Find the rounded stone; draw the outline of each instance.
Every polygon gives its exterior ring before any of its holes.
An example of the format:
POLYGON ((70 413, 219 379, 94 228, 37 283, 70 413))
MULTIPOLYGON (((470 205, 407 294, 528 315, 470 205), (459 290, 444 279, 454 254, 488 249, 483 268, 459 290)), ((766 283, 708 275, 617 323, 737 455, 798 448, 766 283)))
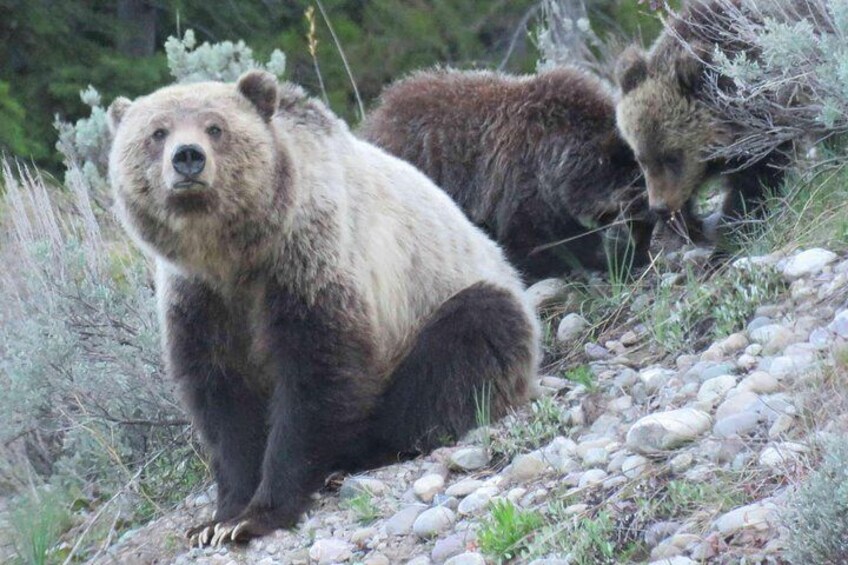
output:
POLYGON ((470 494, 483 486, 483 482, 476 479, 465 479, 454 484, 447 488, 445 495, 461 498, 470 494))
POLYGON ((799 253, 787 261, 783 269, 783 275, 788 279, 793 280, 805 276, 815 275, 822 271, 825 267, 837 259, 837 255, 831 251, 819 248, 813 248, 799 253))
POLYGON ((463 471, 473 471, 478 470, 488 465, 490 458, 488 451, 481 447, 466 447, 455 451, 450 457, 449 461, 451 468, 463 471))
POLYGON ((648 459, 639 455, 633 455, 628 457, 622 462, 621 471, 624 476, 630 479, 634 479, 637 478, 646 472, 649 468, 650 463, 648 459))
POLYGON ((582 474, 578 482, 578 488, 584 488, 602 483, 608 476, 604 470, 598 469, 592 469, 582 474))
POLYGON ((586 330, 589 326, 588 322, 580 315, 576 313, 568 313, 561 321, 558 327, 556 339, 560 344, 570 344, 580 338, 585 336, 586 330))
POLYGON ((444 486, 444 478, 438 474, 430 474, 422 477, 413 483, 413 491, 418 498, 425 502, 429 502, 433 500, 434 496, 440 492, 444 486))
POLYGON ((736 377, 728 374, 712 378, 704 382, 699 389, 697 397, 700 402, 711 404, 715 404, 721 401, 732 388, 736 386, 736 377))
POLYGON ((474 552, 467 552, 451 558, 446 561, 444 565, 486 565, 486 561, 481 554, 474 552))
POLYGON ((352 546, 348 543, 342 540, 334 539, 319 539, 313 543, 309 550, 309 558, 314 561, 322 565, 347 561, 352 557, 352 546))
POLYGON ((628 446, 636 452, 644 454, 655 454, 678 448, 702 435, 711 427, 712 421, 709 415, 702 411, 690 408, 681 409, 657 413, 646 416, 634 423, 628 432, 626 440, 628 446))
POLYGON ((449 530, 456 521, 456 514, 450 509, 443 506, 438 506, 424 511, 415 519, 412 530, 419 538, 426 539, 434 537, 449 530))
POLYGON ((510 466, 509 476, 514 480, 522 482, 533 480, 543 474, 547 466, 541 455, 537 453, 517 455, 510 466))

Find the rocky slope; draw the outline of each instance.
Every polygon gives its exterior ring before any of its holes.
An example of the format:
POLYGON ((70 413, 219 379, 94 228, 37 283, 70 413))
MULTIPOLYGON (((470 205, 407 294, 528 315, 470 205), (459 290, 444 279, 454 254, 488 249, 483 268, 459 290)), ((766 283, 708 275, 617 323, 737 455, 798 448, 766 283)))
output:
MULTIPOLYGON (((829 430, 844 429, 845 415, 833 382, 845 371, 848 331, 848 262, 823 249, 812 249, 786 257, 777 255, 738 260, 731 269, 771 270, 786 286, 775 302, 758 305, 742 330, 704 344, 698 352, 676 355, 652 353, 653 335, 632 307, 622 321, 601 330, 575 312, 559 313, 550 320, 566 360, 550 365, 559 372, 541 377, 545 397, 507 420, 474 432, 459 445, 441 449, 423 458, 343 479, 339 488, 327 487, 296 531, 282 531, 238 548, 189 549, 182 534, 189 524, 209 518, 213 510, 214 488, 190 498, 172 513, 127 534, 97 559, 102 563, 346 563, 483 564, 505 559, 536 564, 654 562, 681 565, 696 562, 782 562, 785 532, 780 515, 796 483, 815 458, 815 438, 829 430), (513 521, 496 519, 496 507, 513 509, 513 521), (517 533, 517 538, 499 553, 497 542, 517 533), (572 350, 587 334, 596 336, 576 353, 572 350), (527 516, 528 527, 514 523, 527 516)), ((559 283, 543 282, 531 290, 541 304, 560 301, 563 291, 559 283)), ((663 275, 664 284, 679 284, 678 279, 663 275)))

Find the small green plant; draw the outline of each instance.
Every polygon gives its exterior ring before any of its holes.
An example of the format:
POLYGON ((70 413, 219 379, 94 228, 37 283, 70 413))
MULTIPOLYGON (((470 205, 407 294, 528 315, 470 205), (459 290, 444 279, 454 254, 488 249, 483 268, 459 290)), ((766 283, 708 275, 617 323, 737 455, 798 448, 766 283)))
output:
POLYGON ((551 397, 542 397, 531 404, 531 413, 527 419, 520 418, 516 415, 511 415, 503 420, 503 426, 499 426, 499 433, 492 437, 492 450, 509 458, 519 453, 539 448, 561 434, 566 424, 566 414, 562 407, 551 397))
POLYGON ((21 496, 16 502, 16 509, 12 513, 10 522, 13 546, 19 563, 29 565, 41 565, 51 562, 51 555, 60 541, 60 537, 71 525, 68 500, 55 490, 42 488, 21 496))
POLYGON ((812 563, 834 565, 848 562, 848 477, 848 440, 833 440, 824 446, 823 458, 819 466, 798 489, 790 501, 784 517, 784 523, 788 532, 787 545, 787 556, 791 563, 801 564, 812 563))
POLYGON ((563 374, 563 378, 567 380, 581 385, 590 391, 594 390, 596 386, 595 376, 590 367, 586 365, 582 365, 568 370, 563 374))
POLYGON ((543 519, 538 512, 530 510, 520 510, 511 502, 507 500, 497 500, 491 505, 490 514, 483 524, 478 533, 478 543, 481 550, 501 563, 512 560, 522 555, 527 548, 532 536, 543 524, 543 519))
POLYGON ((491 411, 491 401, 492 393, 491 384, 485 382, 479 391, 475 390, 475 419, 477 427, 482 431, 481 438, 483 445, 487 452, 491 449, 491 432, 488 428, 492 422, 491 411))
POLYGON ((634 543, 619 546, 617 529, 618 525, 610 513, 602 511, 592 516, 576 516, 565 513, 566 504, 560 500, 548 505, 545 527, 540 530, 528 552, 534 557, 552 554, 568 554, 569 562, 578 565, 613 565, 617 563, 630 562, 624 557, 632 555, 640 548, 634 543))
POLYGON ((683 480, 673 480, 668 483, 665 493, 658 506, 658 513, 668 517, 675 517, 684 516, 696 510, 709 509, 717 513, 728 510, 745 503, 745 498, 738 489, 733 489, 731 480, 723 480, 720 476, 716 482, 694 482, 683 480))
POLYGON ((381 517, 381 512, 374 502, 371 493, 364 491, 343 502, 343 507, 352 512, 357 522, 363 525, 371 524, 381 517))

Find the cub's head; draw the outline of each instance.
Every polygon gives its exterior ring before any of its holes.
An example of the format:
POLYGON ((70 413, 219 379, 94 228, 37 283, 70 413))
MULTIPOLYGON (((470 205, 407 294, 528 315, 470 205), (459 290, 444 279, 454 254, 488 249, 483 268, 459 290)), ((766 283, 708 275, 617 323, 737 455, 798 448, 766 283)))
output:
POLYGON ((717 142, 719 135, 712 114, 698 98, 703 85, 704 67, 700 59, 686 50, 676 49, 672 55, 648 57, 640 48, 632 47, 623 53, 617 64, 616 75, 622 94, 616 109, 617 125, 623 137, 631 147, 645 175, 650 207, 662 217, 667 217, 678 212, 703 183, 707 175, 707 165, 705 158, 710 146, 717 142))
POLYGON ((277 109, 279 94, 277 80, 269 73, 253 71, 242 76, 236 84, 208 82, 166 87, 133 101, 123 98, 116 99, 108 110, 108 120, 113 139, 109 162, 109 177, 115 194, 119 216, 130 232, 157 253, 176 259, 191 252, 191 245, 214 244, 214 238, 235 238, 250 225, 262 224, 276 208, 282 184, 280 176, 285 173, 271 120, 277 109))

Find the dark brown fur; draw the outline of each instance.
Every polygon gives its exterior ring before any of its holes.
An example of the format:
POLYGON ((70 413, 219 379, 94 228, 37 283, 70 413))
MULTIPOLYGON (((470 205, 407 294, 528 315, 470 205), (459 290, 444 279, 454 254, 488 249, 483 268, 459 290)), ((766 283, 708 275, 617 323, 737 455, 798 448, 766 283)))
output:
POLYGON ((456 200, 473 222, 487 230, 507 251, 509 258, 529 280, 561 275, 577 264, 594 269, 608 268, 602 249, 602 236, 591 228, 606 226, 620 218, 637 219, 632 226, 636 249, 635 263, 645 262, 652 224, 643 214, 645 206, 637 166, 631 152, 615 130, 614 101, 598 80, 575 68, 560 68, 534 76, 514 77, 492 72, 431 71, 417 73, 388 87, 360 131, 361 136, 418 167, 456 200), (536 248, 564 240, 572 241, 542 251, 536 248))

